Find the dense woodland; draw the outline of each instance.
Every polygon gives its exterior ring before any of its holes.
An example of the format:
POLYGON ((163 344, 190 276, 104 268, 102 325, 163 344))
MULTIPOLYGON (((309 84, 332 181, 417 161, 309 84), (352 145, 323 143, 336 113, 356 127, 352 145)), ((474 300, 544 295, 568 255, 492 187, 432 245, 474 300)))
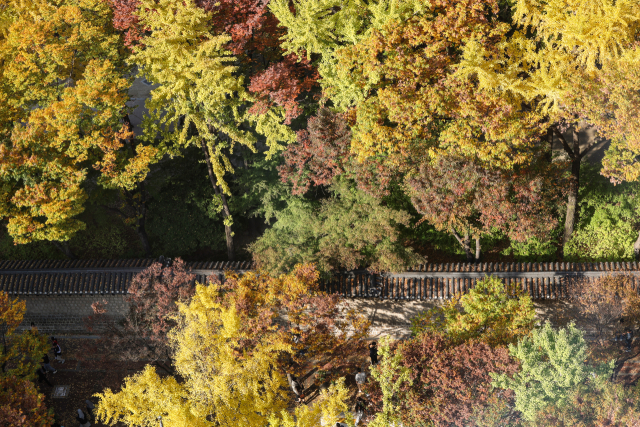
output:
MULTIPOLYGON (((130 309, 121 320, 111 316, 105 303, 95 301, 85 327, 100 338, 67 357, 83 364, 134 360, 148 365, 111 390, 102 383, 112 367, 92 373, 99 385, 92 424, 147 426, 183 427, 452 426, 640 426, 640 384, 618 376, 625 362, 639 355, 631 336, 640 323, 640 300, 634 276, 620 274, 567 283, 568 300, 540 310, 518 287, 487 276, 472 289, 415 316, 406 340, 380 339, 377 354, 370 346, 371 320, 347 301, 320 291, 320 275, 339 269, 400 270, 415 263, 453 261, 632 260, 640 256, 640 120, 640 0, 0 0, 0 258, 119 258, 169 256, 175 263, 156 263, 135 277, 127 295, 130 309), (181 259, 254 259, 263 269, 197 285, 181 259), (132 132, 128 92, 135 77, 153 84, 140 133, 132 132), (307 396, 291 374, 307 379, 307 396), (567 315, 543 323, 549 312, 567 315), (604 143, 604 157, 589 155, 604 143), (367 377, 356 385, 356 371, 367 377)), ((50 427, 88 421, 53 409, 61 403, 42 382, 48 339, 34 327, 23 331, 27 303, 0 291, 0 425, 50 427)), ((60 362, 58 378, 72 378, 60 362)))
POLYGON ((0 258, 118 258, 167 256, 188 259, 254 259, 271 271, 286 271, 299 262, 314 262, 323 272, 339 269, 399 270, 419 262, 473 261, 632 260, 640 254, 638 211, 640 77, 638 36, 640 9, 637 1, 424 0, 272 1, 79 0, 25 1, 5 0, 0 13, 0 98, 0 258), (129 88, 136 75, 154 84, 139 136, 133 134, 127 105, 129 88), (607 141, 603 160, 585 160, 596 144, 607 141), (594 135, 589 144, 579 140, 587 131, 594 135))

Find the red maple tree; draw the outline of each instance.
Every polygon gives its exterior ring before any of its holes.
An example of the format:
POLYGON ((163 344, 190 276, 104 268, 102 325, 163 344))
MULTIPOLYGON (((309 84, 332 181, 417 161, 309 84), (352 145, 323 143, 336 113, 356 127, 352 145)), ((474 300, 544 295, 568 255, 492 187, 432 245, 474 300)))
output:
MULTIPOLYGON (((436 426, 465 426, 478 409, 489 403, 493 395, 490 372, 514 374, 517 370, 519 364, 509 357, 507 349, 503 347, 492 348, 487 344, 471 340, 460 345, 453 345, 451 341, 442 335, 430 332, 425 332, 407 341, 398 341, 392 344, 392 350, 401 355, 400 366, 408 369, 411 381, 402 383, 396 398, 403 424, 408 425, 419 425, 426 420, 430 420, 436 426)), ((372 410, 380 410, 382 397, 381 391, 375 382, 370 382, 366 387, 371 397, 372 410)), ((373 369, 382 369, 380 364, 373 369)))
POLYGON ((4 426, 21 427, 50 427, 54 421, 53 410, 47 408, 44 402, 44 395, 40 394, 33 383, 27 380, 21 379, 14 376, 0 377, 0 425, 4 426))
POLYGON ((106 303, 95 302, 92 306, 95 314, 86 318, 86 325, 90 331, 101 330, 101 337, 89 353, 94 354, 99 352, 104 360, 113 357, 126 361, 149 360, 153 361, 170 360, 167 333, 174 325, 169 315, 178 312, 176 301, 186 302, 195 292, 194 280, 196 276, 187 270, 184 262, 178 257, 170 267, 157 262, 135 276, 130 285, 127 300, 130 308, 124 318, 120 320, 109 316, 106 303))

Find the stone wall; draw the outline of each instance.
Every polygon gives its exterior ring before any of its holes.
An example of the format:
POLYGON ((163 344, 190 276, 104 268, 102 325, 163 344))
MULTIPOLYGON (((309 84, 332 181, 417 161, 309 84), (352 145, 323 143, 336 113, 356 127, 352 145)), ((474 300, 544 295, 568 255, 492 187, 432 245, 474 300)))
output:
MULTIPOLYGON (((128 305, 124 295, 64 295, 59 296, 43 295, 19 298, 27 302, 27 312, 19 330, 28 329, 33 321, 40 331, 47 334, 72 334, 85 335, 89 334, 84 325, 83 318, 92 314, 91 304, 96 301, 107 301, 107 312, 115 317, 120 317, 127 313, 128 305)), ((419 301, 395 301, 371 299, 360 299, 348 298, 343 301, 360 313, 365 314, 372 322, 372 337, 378 338, 387 334, 398 338, 405 336, 409 333, 410 319, 420 312, 441 303, 441 300, 419 301)))
POLYGON ((88 334, 84 326, 83 318, 94 313, 90 305, 97 301, 107 301, 106 307, 109 314, 115 317, 121 317, 127 312, 128 306, 125 295, 40 295, 36 296, 19 297, 26 302, 26 312, 24 320, 18 329, 25 329, 30 327, 30 323, 34 322, 40 331, 47 334, 88 334))

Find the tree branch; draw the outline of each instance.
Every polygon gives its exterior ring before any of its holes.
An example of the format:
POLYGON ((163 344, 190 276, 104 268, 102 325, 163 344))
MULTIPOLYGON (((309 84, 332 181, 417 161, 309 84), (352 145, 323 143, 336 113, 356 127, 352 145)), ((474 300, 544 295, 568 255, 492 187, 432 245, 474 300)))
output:
POLYGON ((581 158, 595 147, 600 141, 594 141, 587 146, 584 151, 582 151, 579 157, 580 158, 581 158))
POLYGON ((450 229, 452 233, 459 243, 464 247, 465 245, 458 233, 456 231, 454 227, 450 227, 450 229))
POLYGON ((572 149, 570 147, 563 134, 554 126, 553 129, 555 133, 559 136, 565 150, 569 155, 572 160, 576 160, 576 155, 572 149))

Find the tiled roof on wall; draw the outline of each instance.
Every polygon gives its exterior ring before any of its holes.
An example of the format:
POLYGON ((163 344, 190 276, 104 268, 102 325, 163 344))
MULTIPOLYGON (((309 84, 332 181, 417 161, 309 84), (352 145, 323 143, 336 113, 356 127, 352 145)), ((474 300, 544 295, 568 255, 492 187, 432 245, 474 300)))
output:
MULTIPOLYGON (((158 260, 154 259, 130 259, 123 260, 0 260, 0 291, 4 291, 12 295, 43 295, 126 294, 129 286, 134 276, 158 260)), ((253 263, 244 261, 237 262, 221 261, 211 262, 190 262, 186 264, 196 276, 196 281, 205 283, 207 275, 220 275, 227 270, 235 270, 244 271, 254 269, 253 263)))

